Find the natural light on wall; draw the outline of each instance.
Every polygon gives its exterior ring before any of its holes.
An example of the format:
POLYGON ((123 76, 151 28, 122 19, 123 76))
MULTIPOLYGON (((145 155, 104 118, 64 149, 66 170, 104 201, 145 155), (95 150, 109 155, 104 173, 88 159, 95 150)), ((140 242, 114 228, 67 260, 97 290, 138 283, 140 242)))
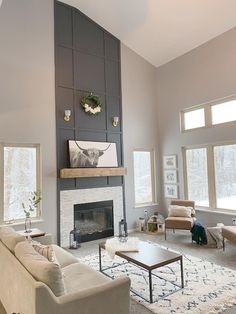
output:
POLYGON ((236 121, 236 100, 232 100, 227 102, 215 105, 212 105, 211 109, 212 117, 212 124, 214 125, 218 124, 232 121, 236 121))
POLYGON ((190 111, 184 112, 184 130, 188 130, 197 128, 204 127, 205 125, 205 115, 204 108, 200 108, 202 109, 198 109, 190 111))

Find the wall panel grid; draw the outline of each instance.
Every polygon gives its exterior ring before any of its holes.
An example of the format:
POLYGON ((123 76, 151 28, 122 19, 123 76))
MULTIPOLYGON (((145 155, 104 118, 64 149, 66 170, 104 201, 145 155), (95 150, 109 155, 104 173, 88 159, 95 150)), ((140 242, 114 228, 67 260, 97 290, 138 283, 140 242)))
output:
MULTIPOLYGON (((55 45, 56 67, 56 105, 57 137, 57 165, 58 169, 69 167, 69 154, 67 141, 70 139, 94 141, 100 141, 115 142, 117 146, 118 162, 118 166, 123 166, 122 112, 121 103, 120 46, 120 41, 78 10, 63 3, 55 1, 55 45), (80 103, 84 94, 91 92, 99 96, 103 105, 103 111, 96 115, 90 115, 85 113, 80 103), (64 111, 67 109, 71 110, 71 120, 67 122, 64 119, 64 111), (112 118, 117 115, 120 121, 117 127, 112 127, 112 118)), ((95 187, 123 185, 123 177, 116 177, 110 178, 106 177, 104 178, 86 178, 73 180, 58 179, 58 184, 59 190, 95 187)))

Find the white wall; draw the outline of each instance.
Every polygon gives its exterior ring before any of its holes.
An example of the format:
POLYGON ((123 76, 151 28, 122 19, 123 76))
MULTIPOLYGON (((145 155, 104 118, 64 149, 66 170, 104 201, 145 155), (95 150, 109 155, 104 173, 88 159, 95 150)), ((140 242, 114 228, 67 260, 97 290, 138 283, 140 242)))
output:
MULTIPOLYGON (((184 108, 209 101, 236 93, 236 77, 235 73, 236 63, 236 28, 235 28, 185 55, 157 69, 124 45, 121 45, 121 57, 124 136, 124 158, 125 164, 128 168, 128 174, 125 180, 126 208, 129 228, 134 228, 139 217, 144 215, 144 208, 134 208, 133 158, 132 152, 134 148, 154 148, 156 152, 156 162, 160 171, 156 171, 158 199, 162 205, 153 208, 165 212, 168 202, 161 195, 160 191, 163 185, 159 181, 162 174, 162 164, 161 157, 165 154, 178 154, 180 186, 180 197, 183 197, 183 186, 181 146, 202 143, 217 142, 227 140, 235 140, 236 126, 219 126, 213 129, 196 131, 183 134, 179 133, 179 111, 184 108)), ((56 148, 55 125, 54 42, 53 0, 42 1, 38 0, 4 0, 0 12, 0 141, 17 143, 26 142, 40 143, 42 150, 43 215, 44 222, 37 226, 56 235, 56 148)), ((217 216, 203 213, 199 217, 210 225, 219 220, 231 224, 231 216, 217 216)))
MULTIPOLYGON (((141 208, 134 208, 134 183, 133 160, 133 148, 154 149, 156 154, 156 160, 158 160, 158 144, 157 121, 157 106, 156 83, 156 68, 146 61, 141 57, 124 45, 122 43, 121 48, 121 65, 122 87, 123 120, 124 154, 124 164, 128 169, 128 173, 125 179, 125 187, 126 205, 128 228, 131 229, 136 228, 137 224, 138 218, 144 216, 144 209, 148 209, 147 207, 141 208)), ((157 209, 157 205, 152 208, 148 208, 151 215, 153 209, 157 209)), ((157 191, 159 191, 159 182, 157 182, 157 191)), ((158 172, 156 170, 157 178, 159 178, 158 172)))
MULTIPOLYGON (((54 41, 53 0, 44 1, 34 0, 4 0, 0 12, 0 115, 0 141, 16 143, 40 143, 42 154, 42 195, 43 199, 42 206, 44 222, 37 225, 39 227, 56 235, 56 147, 55 124, 55 98, 54 69, 54 41)), ((18 229, 23 228, 23 226, 18 226, 18 229)))
MULTIPOLYGON (((236 27, 220 36, 163 66, 157 69, 158 105, 158 120, 160 139, 160 147, 162 155, 171 154, 178 154, 180 198, 184 197, 183 182, 183 173, 181 149, 182 146, 236 140, 236 124, 224 125, 216 126, 212 128, 183 133, 180 132, 179 117, 180 110, 196 105, 208 102, 220 98, 231 95, 236 94, 236 77, 235 73, 236 65, 236 27)), ((209 213, 198 212, 198 216, 202 222, 208 225, 215 225, 216 222, 222 222, 226 224, 232 224, 232 215, 221 215, 209 213)), ((166 211, 169 201, 162 197, 162 209, 166 211)))

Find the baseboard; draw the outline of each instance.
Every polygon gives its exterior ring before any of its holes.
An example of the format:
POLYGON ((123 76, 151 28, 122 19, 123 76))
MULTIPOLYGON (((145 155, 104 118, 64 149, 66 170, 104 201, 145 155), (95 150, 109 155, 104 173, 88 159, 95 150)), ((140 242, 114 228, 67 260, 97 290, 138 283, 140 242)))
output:
POLYGON ((133 228, 135 229, 130 229, 128 230, 128 234, 133 232, 137 232, 138 230, 138 228, 133 228))

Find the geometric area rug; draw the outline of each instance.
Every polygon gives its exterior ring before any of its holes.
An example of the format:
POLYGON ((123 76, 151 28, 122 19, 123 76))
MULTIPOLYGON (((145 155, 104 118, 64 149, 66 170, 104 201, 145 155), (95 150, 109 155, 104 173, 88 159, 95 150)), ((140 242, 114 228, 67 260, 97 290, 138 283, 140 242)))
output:
MULTIPOLYGON (((152 277, 153 289, 153 295, 154 303, 152 304, 135 295, 131 291, 131 297, 138 302, 141 303, 154 313, 161 314, 180 314, 192 313, 213 314, 220 313, 224 310, 236 304, 236 271, 218 265, 202 259, 181 253, 183 255, 184 277, 184 288, 180 289, 176 284, 180 286, 181 282, 180 266, 178 262, 167 265, 152 272, 159 275, 152 277)), ((130 277, 132 288, 147 299, 149 298, 148 272, 137 266, 127 262, 121 258, 116 256, 113 261, 104 250, 102 252, 102 264, 103 268, 114 266, 118 266, 112 269, 106 270, 107 274, 114 278, 125 275, 130 277)), ((97 270, 99 269, 98 258, 98 254, 93 254, 79 259, 79 261, 86 264, 97 270)), ((165 249, 169 249, 154 243, 153 243, 151 243, 165 249)), ((179 253, 170 249, 168 250, 179 253)))

